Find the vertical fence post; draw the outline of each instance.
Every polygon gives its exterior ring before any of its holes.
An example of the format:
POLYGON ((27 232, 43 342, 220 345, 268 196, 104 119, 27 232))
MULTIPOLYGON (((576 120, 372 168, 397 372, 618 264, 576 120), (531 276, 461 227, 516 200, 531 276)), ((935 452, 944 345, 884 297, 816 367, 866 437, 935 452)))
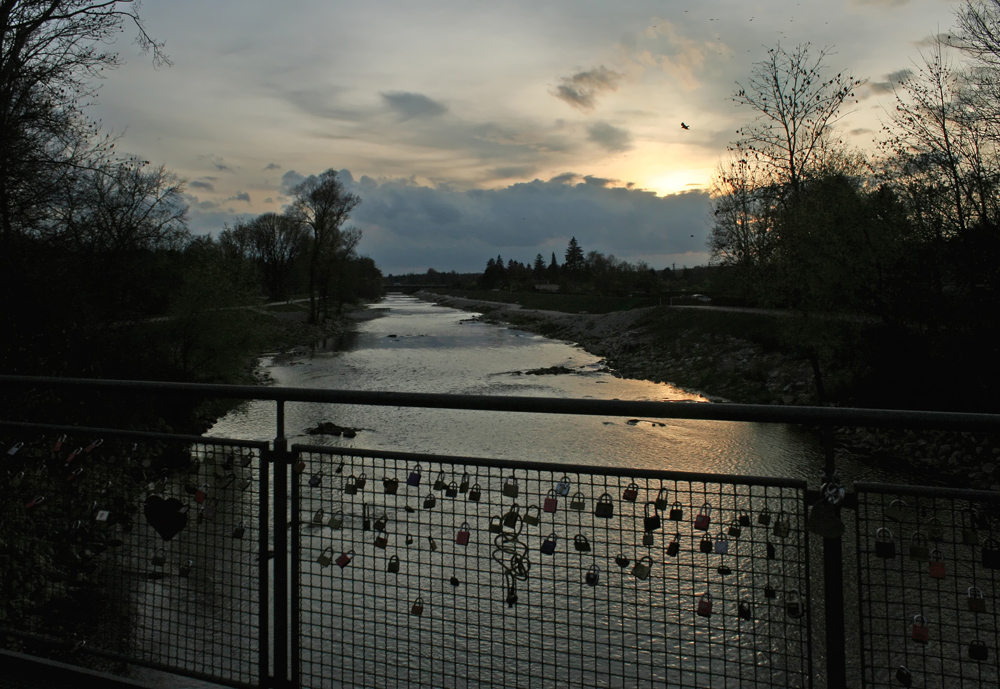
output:
POLYGON ((276 436, 273 443, 274 447, 274 510, 273 517, 274 551, 275 555, 273 560, 274 576, 274 687, 281 689, 288 686, 288 638, 289 629, 288 606, 288 543, 287 520, 288 460, 287 441, 285 437, 285 426, 284 404, 283 400, 276 400, 276 436))
MULTIPOLYGON (((845 689, 847 684, 846 671, 846 631, 844 605, 844 588, 842 538, 823 538, 823 546, 826 649, 826 664, 827 686, 831 689, 845 689)), ((826 459, 825 482, 835 481, 836 469, 834 454, 833 428, 826 424, 823 429, 826 459)), ((838 515, 841 508, 837 506, 838 515)))

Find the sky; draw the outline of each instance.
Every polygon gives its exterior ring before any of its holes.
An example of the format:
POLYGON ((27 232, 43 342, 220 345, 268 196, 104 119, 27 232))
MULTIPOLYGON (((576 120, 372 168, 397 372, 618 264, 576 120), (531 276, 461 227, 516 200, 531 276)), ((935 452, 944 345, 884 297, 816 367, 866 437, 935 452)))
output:
POLYGON ((838 125, 849 143, 870 150, 892 103, 891 85, 916 64, 934 36, 953 27, 956 2, 925 0, 682 1, 678 0, 391 0, 347 3, 339 0, 144 0, 140 12, 150 33, 165 43, 172 65, 155 69, 124 33, 115 48, 126 63, 102 81, 98 101, 89 113, 121 138, 117 148, 168 168, 185 180, 190 228, 197 234, 215 233, 238 220, 287 206, 292 185, 332 168, 362 200, 349 222, 363 231, 359 252, 373 258, 385 274, 438 271, 479 272, 491 256, 531 263, 537 253, 562 261, 570 236, 584 248, 657 268, 708 263, 706 242, 711 226, 710 183, 739 127, 755 117, 730 99, 770 47, 810 43, 813 53, 828 48, 824 64, 830 77, 841 71, 869 81, 838 125))

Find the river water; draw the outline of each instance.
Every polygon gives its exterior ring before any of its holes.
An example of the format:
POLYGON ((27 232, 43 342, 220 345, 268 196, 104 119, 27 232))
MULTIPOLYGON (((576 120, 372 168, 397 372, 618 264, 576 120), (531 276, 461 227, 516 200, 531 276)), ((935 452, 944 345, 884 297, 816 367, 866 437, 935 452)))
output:
MULTIPOLYGON (((812 434, 787 425, 681 420, 660 421, 556 415, 291 403, 286 406, 286 433, 290 442, 507 459, 672 470, 804 478, 813 483, 820 478, 823 462, 822 451, 812 434), (360 429, 356 437, 309 436, 305 430, 323 421, 360 429)), ((570 343, 552 340, 535 334, 473 320, 475 314, 439 306, 407 296, 391 295, 370 307, 382 309, 385 316, 359 323, 356 333, 339 352, 317 347, 296 356, 265 357, 261 363, 276 385, 330 389, 660 401, 706 401, 697 394, 664 384, 618 378, 608 371, 599 358, 570 343), (562 365, 574 373, 560 375, 528 375, 530 370, 562 365)), ((220 420, 209 432, 209 436, 264 440, 275 437, 273 402, 254 402, 220 420)))

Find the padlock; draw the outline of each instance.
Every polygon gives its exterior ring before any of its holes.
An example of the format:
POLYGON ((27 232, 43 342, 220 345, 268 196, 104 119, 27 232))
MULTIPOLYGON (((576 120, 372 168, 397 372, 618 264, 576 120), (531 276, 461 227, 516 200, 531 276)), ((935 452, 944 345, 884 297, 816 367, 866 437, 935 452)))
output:
POLYGON ((770 599, 775 599, 777 596, 776 590, 768 583, 764 588, 764 592, 765 598, 770 599))
POLYGON ((975 546, 979 545, 979 538, 976 523, 978 515, 974 510, 968 509, 962 511, 962 540, 963 544, 968 545, 975 546))
POLYGON ((103 444, 103 439, 97 439, 93 441, 83 449, 85 453, 90 453, 95 449, 103 444))
POLYGON ((445 472, 441 471, 438 476, 433 485, 433 490, 442 491, 446 490, 448 484, 446 480, 445 472))
POLYGON ((896 674, 896 680, 904 687, 908 688, 912 687, 912 682, 913 680, 911 671, 901 664, 897 669, 896 674))
POLYGON ((470 477, 468 473, 463 473, 461 481, 459 485, 459 493, 467 493, 469 488, 470 483, 470 477))
POLYGON ((768 507, 765 506, 758 515, 757 519, 757 523, 760 525, 766 526, 770 525, 771 519, 771 513, 768 507))
POLYGON ((909 550, 909 558, 914 561, 925 562, 930 559, 930 554, 927 539, 921 531, 916 531, 911 534, 909 550))
POLYGON ((480 487, 477 482, 468 493, 468 500, 474 502, 479 502, 481 497, 481 491, 480 487))
POLYGON ((790 533, 790 523, 788 517, 783 510, 778 512, 773 527, 773 534, 778 537, 783 538, 787 537, 790 533))
POLYGON ((1000 569, 1000 543, 990 534, 982 543, 981 562, 984 568, 993 569, 1000 569))
POLYGON ((915 615, 913 621, 911 636, 912 640, 922 644, 928 643, 929 637, 929 631, 926 619, 921 615, 915 615))
POLYGON ((509 511, 505 515, 503 521, 503 525, 509 528, 516 529, 521 518, 519 511, 519 507, 517 503, 514 503, 509 511))
POLYGON ((194 495, 194 499, 196 503, 201 504, 206 500, 207 494, 208 485, 204 484, 199 488, 196 491, 194 495))
POLYGON ((728 536, 735 538, 739 538, 742 532, 742 527, 738 519, 739 518, 734 518, 731 522, 727 532, 728 536))
POLYGON ((363 503, 363 509, 362 530, 367 531, 371 530, 371 520, 369 516, 369 506, 367 503, 363 503))
POLYGON ((386 548, 388 544, 388 540, 385 534, 379 533, 374 540, 375 547, 382 549, 386 548))
POLYGON ((383 480, 384 493, 393 495, 397 494, 399 481, 394 478, 385 477, 383 480))
POLYGON ((967 599, 968 609, 973 612, 980 613, 986 613, 986 606, 984 594, 980 588, 974 586, 967 589, 967 599))
POLYGON ((674 537, 668 545, 667 550, 667 555, 671 557, 675 557, 679 552, 680 546, 679 541, 680 535, 678 532, 674 537))
POLYGON ((643 522, 644 531, 649 532, 660 529, 661 527, 661 519, 655 502, 649 502, 645 504, 645 514, 643 522), (650 507, 652 507, 652 514, 650 514, 650 507))
POLYGON ((717 568, 717 572, 721 575, 728 575, 732 573, 732 569, 725 565, 721 565, 717 568))
POLYGON ((383 532, 386 530, 388 518, 386 513, 382 512, 384 513, 375 521, 373 526, 376 531, 383 532))
POLYGON ((517 478, 514 475, 506 479, 502 488, 502 494, 507 497, 516 498, 519 493, 517 478))
POLYGON ((249 467, 252 461, 253 456, 251 454, 241 455, 241 466, 244 468, 249 467))
POLYGON ((883 527, 876 530, 875 553, 877 557, 884 559, 891 559, 895 558, 895 544, 893 540, 893 535, 890 529, 883 527))
POLYGON ((570 478, 566 475, 564 475, 557 484, 555 488, 555 494, 562 496, 568 496, 571 486, 571 482, 570 478))
POLYGON ((346 480, 343 487, 343 492, 347 495, 356 495, 358 491, 357 479, 352 473, 346 480))
POLYGON ((321 481, 322 473, 316 473, 309 479, 308 484, 311 487, 315 488, 321 486, 321 481))
POLYGON ((614 503, 609 493, 603 493, 600 497, 595 505, 594 515, 601 518, 611 518, 614 513, 614 503))
POLYGON ((592 587, 597 586, 600 578, 600 570, 597 564, 592 564, 586 573, 585 578, 585 583, 592 587))
POLYGON ((109 510, 105 510, 97 510, 94 517, 95 521, 102 522, 108 522, 111 516, 111 512, 109 510))
POLYGON ((423 508, 428 509, 433 508, 436 504, 436 496, 432 493, 425 498, 423 504, 423 508))
POLYGON ((701 597, 697 606, 697 615, 703 617, 710 617, 712 614, 712 601, 710 593, 706 592, 701 597))
POLYGON ((630 560, 621 552, 615 559, 615 563, 621 568, 626 568, 629 564, 630 560))
POLYGON ((338 510, 331 515, 326 525, 333 529, 340 529, 343 524, 343 510, 338 510))
POLYGON ((590 544, 586 536, 582 534, 577 534, 574 538, 574 546, 577 552, 590 552, 591 548, 590 544))
POLYGON ((64 434, 59 436, 54 444, 52 451, 54 453, 61 451, 62 446, 66 441, 68 437, 64 434))
POLYGON ((644 532, 642 538, 642 542, 643 546, 653 546, 655 542, 655 538, 653 532, 644 532))
POLYGON ((311 523, 313 525, 320 526, 324 524, 325 516, 325 510, 322 508, 317 509, 312 518, 311 523))
POLYGON ((555 513, 557 510, 558 500, 556 496, 556 492, 554 489, 550 489, 543 503, 543 511, 547 513, 555 513))
POLYGON ((81 454, 83 449, 82 447, 78 447, 77 449, 70 453, 67 457, 65 461, 66 464, 70 464, 75 458, 81 454))
POLYGON ((769 560, 776 560, 776 549, 774 545, 770 542, 766 542, 766 558, 769 560))
POLYGON ((738 521, 741 527, 751 527, 751 518, 749 514, 745 512, 741 512, 738 517, 738 521))
POLYGON ((160 567, 164 566, 166 562, 166 558, 165 553, 163 549, 158 549, 150 559, 151 564, 156 567, 160 567))
POLYGON ((421 479, 421 468, 419 464, 417 464, 413 471, 410 472, 407 479, 407 486, 419 486, 421 479))
POLYGON ((738 617, 743 620, 747 620, 748 621, 753 619, 751 605, 749 601, 740 601, 738 604, 738 617))
POLYGON ((978 640, 975 640, 970 643, 968 650, 968 657, 973 660, 980 661, 984 661, 988 660, 989 653, 986 644, 978 640))
POLYGON ((501 516, 493 516, 490 520, 488 531, 491 533, 495 533, 500 534, 503 530, 503 522, 501 516))
POLYGON ((78 467, 73 470, 66 475, 66 480, 71 481, 75 480, 83 471, 83 467, 78 467))
POLYGON ((653 562, 652 558, 648 556, 643 556, 633 567, 631 572, 637 579, 644 580, 648 578, 651 572, 651 569, 653 562))
POLYGON ((717 554, 728 554, 729 550, 729 544, 727 539, 724 533, 720 532, 715 542, 714 547, 714 552, 717 554))
POLYGON ((239 490, 244 491, 251 485, 251 481, 245 478, 237 481, 236 485, 239 490))
POLYGON ((463 546, 467 546, 470 538, 470 530, 471 528, 468 522, 463 522, 456 536, 456 544, 463 546))
POLYGON ((696 517, 694 523, 694 529, 707 531, 710 524, 711 505, 706 501, 702 506, 700 512, 696 517))
POLYGON ((525 513, 522 518, 522 521, 526 524, 536 526, 540 523, 540 511, 537 505, 532 505, 527 507, 525 513))
POLYGON ((906 502, 900 499, 894 499, 888 506, 883 509, 883 515, 887 518, 898 522, 902 522, 906 520, 906 511, 908 506, 906 502))
POLYGON ((306 468, 306 464, 303 460, 298 460, 293 466, 293 470, 295 474, 303 474, 306 468))
POLYGON ((8 449, 7 453, 10 457, 14 455, 23 447, 24 443, 19 441, 15 443, 12 447, 8 449))
POLYGON ((682 521, 684 518, 683 507, 679 501, 675 501, 671 506, 669 513, 669 519, 673 521, 682 521))
POLYGON ((449 578, 449 583, 454 587, 458 587, 461 583, 461 581, 455 576, 453 576, 449 578))
POLYGON ((238 526, 235 527, 232 532, 232 537, 235 539, 242 539, 245 533, 245 525, 242 519, 238 526))
POLYGON ((454 498, 459 494, 458 485, 455 481, 451 481, 445 491, 445 496, 449 498, 454 498))
POLYGON ((411 614, 417 616, 422 616, 424 610, 424 606, 423 601, 421 597, 417 597, 411 607, 411 614))
POLYGON ((631 502, 636 502, 638 495, 638 485, 634 483, 630 483, 624 491, 622 496, 623 500, 631 502))
POLYGON ((940 579, 945 578, 946 574, 945 564, 941 552, 937 549, 933 549, 929 555, 929 574, 931 578, 940 579))
POLYGON ((557 537, 555 533, 552 533, 541 545, 540 549, 543 554, 552 555, 555 550, 557 542, 557 537))
POLYGON ((366 485, 367 479, 365 473, 362 473, 358 475, 356 482, 356 486, 359 491, 363 489, 366 485))
POLYGON ((400 569, 400 563, 399 559, 397 555, 392 555, 389 559, 387 565, 387 572, 392 573, 399 573, 400 569))
POLYGON ((577 511, 584 511, 586 507, 585 498, 582 492, 578 492, 571 498, 570 505, 570 509, 577 511))
POLYGON ((700 552, 707 554, 712 553, 714 548, 714 544, 711 538, 705 537, 701 539, 700 546, 700 552))
POLYGON ((331 564, 333 556, 332 555, 333 550, 332 546, 327 546, 321 553, 317 558, 316 562, 322 566, 320 567, 325 567, 331 564))
POLYGON ((668 502, 667 491, 665 487, 661 487, 654 502, 656 509, 662 512, 668 509, 668 502))
POLYGON ((437 549, 437 544, 436 540, 432 537, 428 537, 428 541, 429 541, 428 545, 431 552, 435 552, 437 549))
POLYGON ((191 572, 193 564, 193 560, 188 559, 185 564, 179 567, 179 575, 184 578, 188 578, 191 572))
POLYGON ((336 563, 342 569, 346 568, 352 560, 355 554, 353 549, 343 553, 337 558, 336 563))
POLYGON ((786 592, 785 601, 785 611, 787 616, 791 618, 799 618, 803 616, 805 611, 800 592, 794 588, 786 592))
POLYGON ((414 539, 412 535, 409 533, 407 533, 405 540, 406 545, 411 545, 414 543, 414 539))
POLYGON ((944 529, 938 517, 932 516, 925 523, 925 528, 928 538, 933 541, 938 542, 942 541, 944 536, 944 529))

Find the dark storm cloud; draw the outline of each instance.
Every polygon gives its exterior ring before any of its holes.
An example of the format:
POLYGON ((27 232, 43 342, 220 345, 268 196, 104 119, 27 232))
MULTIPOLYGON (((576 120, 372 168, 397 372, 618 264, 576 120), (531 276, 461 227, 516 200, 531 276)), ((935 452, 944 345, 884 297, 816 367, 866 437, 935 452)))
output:
POLYGON ((385 103, 405 120, 413 118, 424 118, 440 116, 447 112, 448 108, 422 94, 406 92, 379 93, 385 103))
POLYGON ((617 90, 618 85, 623 75, 608 69, 603 66, 568 77, 562 78, 553 95, 568 104, 581 110, 591 110, 595 108, 598 96, 605 92, 617 90))
POLYGON ((575 236, 585 251, 595 250, 631 261, 644 260, 661 269, 671 260, 690 265, 705 263, 710 202, 708 194, 700 190, 658 198, 653 192, 619 186, 611 179, 566 173, 546 182, 538 180, 490 190, 456 190, 421 186, 408 179, 388 180, 363 176, 355 182, 346 170, 339 172, 347 187, 363 199, 350 219, 364 231, 360 251, 372 257, 388 274, 433 268, 440 270, 481 271, 487 259, 501 253, 504 258, 530 262, 538 252, 547 257, 554 251, 561 260, 570 236, 575 236))
POLYGON ((199 189, 203 189, 210 192, 214 192, 214 186, 210 182, 198 181, 194 181, 189 184, 190 188, 199 189))
POLYGON ((238 192, 238 193, 226 201, 242 201, 248 203, 252 202, 250 196, 247 192, 238 192))
POLYGON ((288 194, 291 190, 291 189, 306 179, 306 177, 297 173, 295 170, 288 170, 282 175, 281 182, 281 192, 288 194))
POLYGON ((614 126, 606 122, 598 122, 588 128, 588 139, 611 152, 620 152, 632 149, 631 136, 628 131, 614 126))

